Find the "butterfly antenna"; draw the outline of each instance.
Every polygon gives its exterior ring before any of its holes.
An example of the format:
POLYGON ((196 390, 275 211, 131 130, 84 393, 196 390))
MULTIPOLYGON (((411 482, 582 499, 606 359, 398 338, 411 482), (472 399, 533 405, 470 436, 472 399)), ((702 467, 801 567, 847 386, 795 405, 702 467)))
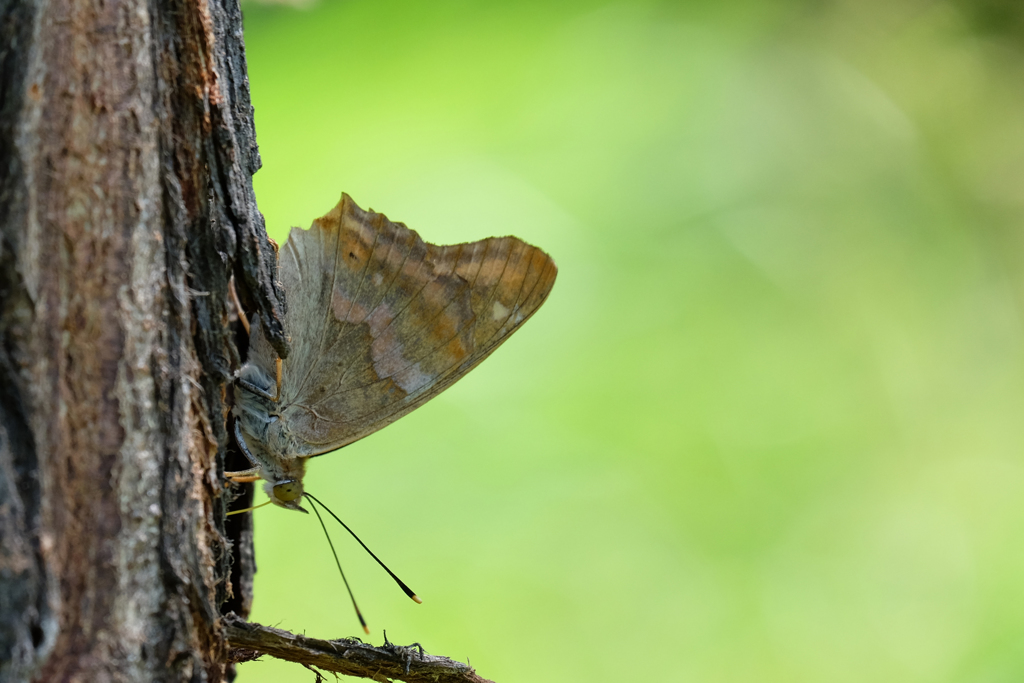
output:
POLYGON ((311 505, 318 519, 327 539, 338 568, 351 600, 355 611, 361 625, 365 633, 369 635, 370 631, 358 607, 355 599, 341 565, 331 539, 322 518, 315 504, 311 500, 311 505))
POLYGON ((353 531, 324 504, 308 492, 304 492, 304 495, 317 503, 321 506, 340 524, 341 524, 375 561, 384 569, 406 594, 410 598, 418 604, 422 604, 422 600, 369 549, 353 531))

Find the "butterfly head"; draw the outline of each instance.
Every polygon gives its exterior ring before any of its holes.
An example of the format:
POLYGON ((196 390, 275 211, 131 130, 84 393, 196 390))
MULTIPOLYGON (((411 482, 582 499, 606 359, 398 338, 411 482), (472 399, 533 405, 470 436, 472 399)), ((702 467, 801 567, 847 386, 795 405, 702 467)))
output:
POLYGON ((303 488, 301 480, 295 479, 294 480, 272 481, 268 481, 264 487, 267 494, 273 503, 284 508, 304 512, 308 512, 299 505, 303 495, 303 488))

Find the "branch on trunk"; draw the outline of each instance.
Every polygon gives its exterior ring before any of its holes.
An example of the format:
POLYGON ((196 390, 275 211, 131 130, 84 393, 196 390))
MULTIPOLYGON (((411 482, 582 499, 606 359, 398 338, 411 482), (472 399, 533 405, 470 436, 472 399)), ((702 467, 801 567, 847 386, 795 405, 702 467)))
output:
POLYGON ((378 648, 355 639, 321 640, 245 621, 236 615, 230 614, 224 617, 225 637, 230 648, 229 657, 233 662, 250 661, 260 654, 264 654, 318 669, 380 681, 395 679, 413 683, 493 683, 478 675, 471 666, 448 658, 426 654, 420 646, 400 646, 388 643, 378 648))

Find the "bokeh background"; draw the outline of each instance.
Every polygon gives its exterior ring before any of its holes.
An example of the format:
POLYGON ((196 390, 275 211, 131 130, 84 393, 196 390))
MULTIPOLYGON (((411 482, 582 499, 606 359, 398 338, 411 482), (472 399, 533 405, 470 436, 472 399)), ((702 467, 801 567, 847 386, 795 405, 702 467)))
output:
MULTIPOLYGON (((374 635, 461 659, 496 681, 692 681, 704 683, 1019 682, 1024 678, 1024 9, 1020 2, 918 0, 629 2, 323 0, 307 6, 243 4, 253 103, 264 167, 255 177, 258 201, 277 240, 332 208, 342 191, 441 244, 513 233, 550 251, 561 271, 546 306, 493 357, 438 399, 369 439, 311 462, 306 483, 426 600, 418 607, 339 529, 334 538, 374 635)), ((361 635, 315 518, 268 508, 258 511, 254 620, 323 638, 361 635)), ((313 680, 310 671, 268 659, 240 667, 241 682, 313 680)))

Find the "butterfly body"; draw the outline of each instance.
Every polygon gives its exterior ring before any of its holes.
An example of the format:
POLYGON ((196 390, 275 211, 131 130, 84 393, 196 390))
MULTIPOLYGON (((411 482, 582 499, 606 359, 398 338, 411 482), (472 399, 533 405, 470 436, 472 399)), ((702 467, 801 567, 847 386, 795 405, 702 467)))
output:
POLYGON ((376 213, 361 210, 346 194, 337 206, 308 230, 293 229, 279 255, 279 276, 288 301, 284 324, 292 349, 277 378, 278 357, 264 335, 258 318, 253 321, 248 362, 242 367, 235 389, 235 436, 263 479, 272 502, 287 508, 299 509, 305 460, 352 443, 398 419, 450 386, 486 357, 539 308, 551 290, 557 271, 548 254, 513 237, 491 238, 472 243, 444 246, 425 243, 415 232, 376 213))

